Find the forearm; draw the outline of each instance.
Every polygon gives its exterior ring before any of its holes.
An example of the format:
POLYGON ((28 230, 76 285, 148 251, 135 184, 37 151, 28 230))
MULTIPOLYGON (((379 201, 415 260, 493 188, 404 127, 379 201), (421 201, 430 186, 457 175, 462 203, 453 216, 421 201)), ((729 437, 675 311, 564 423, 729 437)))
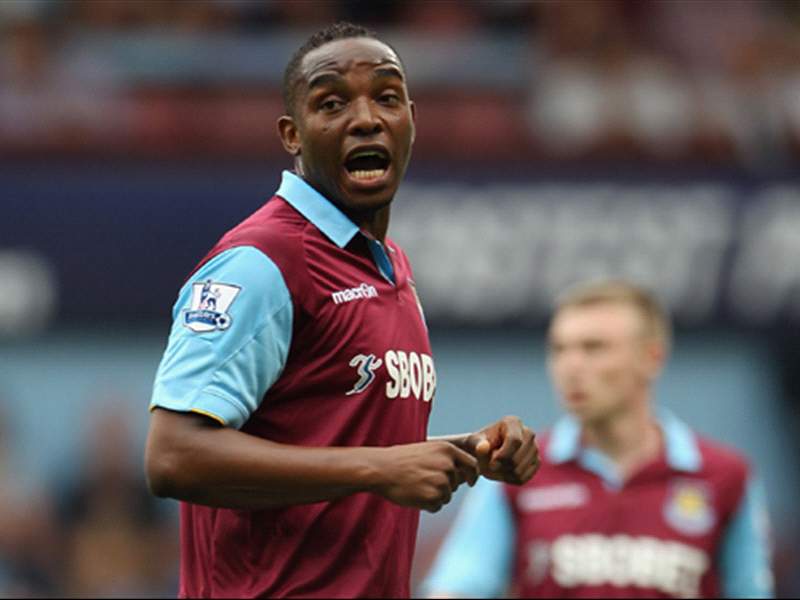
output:
MULTIPOLYGON (((275 443, 232 429, 207 424, 198 416, 190 430, 183 434, 160 437, 158 428, 153 429, 148 443, 146 462, 151 489, 158 495, 206 505, 244 509, 260 509, 338 499, 353 493, 373 490, 378 473, 375 460, 382 450, 378 448, 318 448, 293 446, 275 443)), ((167 422, 161 425, 175 424, 176 418, 186 422, 186 415, 155 415, 167 422)))

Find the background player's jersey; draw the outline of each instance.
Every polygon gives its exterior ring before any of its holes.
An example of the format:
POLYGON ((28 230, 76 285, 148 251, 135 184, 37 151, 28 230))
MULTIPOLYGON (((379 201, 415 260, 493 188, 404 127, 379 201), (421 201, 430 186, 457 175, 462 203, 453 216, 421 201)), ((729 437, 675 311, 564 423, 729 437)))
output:
MULTIPOLYGON (((222 238, 187 281, 176 304, 170 341, 156 379, 152 406, 202 413, 248 433, 280 443, 308 446, 385 446, 424 441, 436 380, 428 336, 406 255, 389 240, 384 245, 367 237, 333 205, 293 174, 286 173, 276 197, 222 238)), ((181 596, 274 597, 300 596, 307 597, 407 596, 419 511, 394 505, 375 494, 359 493, 340 500, 261 511, 231 510, 181 503, 181 596)))
POLYGON ((579 446, 580 426, 570 418, 560 421, 544 442, 542 466, 532 481, 519 487, 482 482, 471 491, 425 583, 426 591, 471 596, 498 596, 509 588, 513 596, 530 597, 769 597, 772 592, 766 537, 766 514, 758 486, 752 483, 745 461, 732 451, 697 437, 681 422, 665 412, 660 420, 665 442, 664 455, 622 483, 609 460, 597 451, 579 446))

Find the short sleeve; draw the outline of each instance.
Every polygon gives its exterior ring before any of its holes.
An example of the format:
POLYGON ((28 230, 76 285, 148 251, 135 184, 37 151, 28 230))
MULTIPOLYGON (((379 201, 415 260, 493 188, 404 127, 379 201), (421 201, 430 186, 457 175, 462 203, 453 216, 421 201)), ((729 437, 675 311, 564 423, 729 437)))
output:
POLYGON ((475 486, 469 490, 432 566, 421 587, 422 595, 429 597, 458 597, 481 598, 499 597, 506 591, 510 579, 515 538, 513 516, 502 484, 480 477, 475 486))
POLYGON ((770 555, 769 524, 764 487, 760 480, 751 478, 748 482, 743 496, 737 511, 726 528, 720 551, 720 564, 723 596, 729 598, 774 598, 774 586, 770 555))
POLYGON ((265 393, 280 375, 287 361, 292 331, 293 309, 289 290, 277 265, 260 250, 247 246, 226 250, 203 265, 182 288, 173 310, 173 322, 167 346, 156 375, 150 408, 161 407, 177 411, 204 414, 228 426, 239 428, 258 407, 265 393))

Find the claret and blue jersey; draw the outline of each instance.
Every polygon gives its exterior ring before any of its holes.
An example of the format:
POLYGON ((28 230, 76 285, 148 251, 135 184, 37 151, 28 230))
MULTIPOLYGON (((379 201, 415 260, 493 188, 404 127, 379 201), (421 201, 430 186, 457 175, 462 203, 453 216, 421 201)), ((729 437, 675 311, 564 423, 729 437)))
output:
POLYGON ((473 597, 497 597, 509 592, 518 597, 771 597, 772 589, 764 498, 745 461, 734 451, 696 436, 687 425, 665 410, 658 413, 665 447, 662 457, 623 482, 609 459, 595 449, 581 446, 579 423, 565 416, 542 441, 542 466, 536 476, 522 488, 481 480, 468 494, 423 585, 423 593, 473 597))
MULTIPOLYGON (((339 209, 293 173, 285 172, 275 197, 223 237, 192 273, 176 300, 168 345, 157 373, 151 406, 206 415, 220 423, 276 442, 306 446, 383 446, 423 441, 437 382, 427 331, 407 256, 388 238, 384 245, 358 229, 339 209)), ((181 596, 406 596, 419 512, 398 506, 376 495, 361 493, 336 501, 261 511, 231 510, 181 503, 181 596)))

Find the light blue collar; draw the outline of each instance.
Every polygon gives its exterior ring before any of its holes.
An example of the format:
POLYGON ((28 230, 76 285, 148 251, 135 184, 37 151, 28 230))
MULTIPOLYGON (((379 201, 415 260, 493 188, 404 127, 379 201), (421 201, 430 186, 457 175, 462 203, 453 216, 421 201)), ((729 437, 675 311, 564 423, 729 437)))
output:
POLYGON ((335 244, 341 248, 345 247, 359 231, 357 226, 331 202, 317 191, 299 176, 289 171, 283 170, 281 184, 276 194, 284 199, 314 225, 335 244))
MULTIPOLYGON (((656 412, 658 423, 663 433, 665 446, 666 460, 670 467, 676 470, 688 472, 698 472, 702 466, 702 457, 694 434, 687 424, 680 420, 670 411, 660 407, 656 412)), ((551 440, 548 447, 548 458, 556 464, 580 459, 582 454, 588 450, 581 447, 580 440, 581 434, 580 425, 574 417, 567 415, 558 420, 551 432, 551 440)))

